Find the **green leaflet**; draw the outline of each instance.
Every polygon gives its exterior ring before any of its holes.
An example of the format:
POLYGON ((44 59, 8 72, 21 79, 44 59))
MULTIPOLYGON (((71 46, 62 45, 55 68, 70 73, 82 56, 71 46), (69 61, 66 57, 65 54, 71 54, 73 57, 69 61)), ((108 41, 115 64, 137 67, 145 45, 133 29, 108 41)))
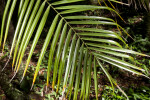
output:
MULTIPOLYGON (((12 55, 12 51, 13 51, 16 40, 18 33, 20 29, 21 25, 25 12, 26 11, 29 0, 26 0, 23 5, 19 18, 19 19, 17 23, 16 29, 15 30, 15 34, 14 35, 12 44, 10 52, 10 57, 12 55)), ((34 1, 35 0, 33 0, 33 1, 34 1)))
POLYGON ((95 21, 88 20, 84 21, 71 21, 68 23, 73 24, 90 24, 88 25, 93 24, 99 24, 102 25, 100 24, 105 25, 117 25, 117 24, 113 22, 103 21, 95 21))
MULTIPOLYGON (((92 32, 104 33, 108 33, 105 35, 110 34, 117 37, 119 39, 126 45, 127 45, 123 39, 116 33, 112 31, 108 30, 101 29, 91 28, 86 28, 74 27, 75 30, 80 30, 85 32, 82 33, 92 32), (87 31, 88 32, 86 32, 86 31, 87 31)), ((92 35, 94 33, 90 34, 92 35)), ((117 23, 117 25, 118 25, 118 24, 117 23)), ((95 33, 95 34, 96 34, 97 33, 95 33)))
POLYGON ((133 73, 138 75, 142 75, 143 74, 139 72, 135 70, 134 70, 122 65, 115 62, 111 61, 107 59, 101 58, 103 57, 98 57, 99 59, 111 64, 125 70, 133 73))
POLYGON ((97 74, 96 61, 95 56, 94 58, 94 77, 93 75, 94 79, 95 88, 96 100, 98 100, 98 85, 97 74))
POLYGON ((65 19, 88 19, 99 20, 103 20, 110 21, 114 22, 112 19, 104 17, 92 16, 85 16, 79 15, 81 16, 66 16, 65 19))
POLYGON ((57 23, 58 19, 59 16, 57 15, 54 20, 51 26, 47 35, 47 37, 45 41, 42 49, 41 52, 38 62, 38 64, 37 64, 35 73, 33 83, 34 84, 36 78, 39 70, 40 68, 40 66, 42 62, 42 60, 44 56, 44 54, 47 48, 53 34, 57 23))
POLYGON ((87 31, 92 32, 97 32, 104 33, 113 34, 117 34, 115 32, 108 30, 101 29, 93 28, 84 28, 78 27, 74 27, 75 30, 87 31))
POLYGON ((93 37, 91 36, 96 37, 101 37, 112 38, 116 38, 120 40, 124 43, 126 44, 124 40, 117 34, 116 33, 112 34, 100 33, 94 33, 88 32, 90 33, 86 32, 82 32, 77 34, 80 34, 78 35, 85 36, 89 36, 93 37))
MULTIPOLYGON (((30 14, 32 8, 35 0, 32 0, 30 3, 26 12, 26 14, 24 18, 24 20, 22 24, 22 27, 21 27, 17 41, 15 45, 14 55, 13 58, 13 62, 12 67, 15 61, 16 56, 19 45, 19 44, 21 40, 22 35, 25 29, 26 24, 30 14)), ((37 6, 38 6, 37 3, 40 4, 38 2, 41 0, 38 0, 36 4, 34 5, 37 6)), ((31 14, 31 16, 32 16, 32 15, 31 14)), ((21 48, 21 47, 20 46, 20 48, 21 48)), ((12 50, 11 49, 11 51, 12 51, 12 50)), ((11 53, 10 54, 11 56, 11 53)))
POLYGON ((61 35, 58 47, 55 59, 54 67, 53 76, 53 82, 52 87, 54 90, 55 80, 56 82, 57 71, 58 67, 61 54, 62 48, 63 48, 63 44, 65 39, 65 37, 67 30, 67 24, 65 24, 61 35))
POLYGON ((89 49, 97 51, 108 54, 120 57, 123 58, 121 57, 125 58, 129 58, 127 59, 134 61, 134 58, 126 54, 121 53, 109 50, 99 48, 89 47, 88 46, 89 49))
MULTIPOLYGON (((60 59, 60 64, 58 76, 57 90, 56 92, 58 92, 59 86, 60 86, 60 82, 61 82, 64 68, 65 63, 67 56, 67 51, 69 47, 70 40, 72 32, 72 30, 70 29, 67 35, 66 41, 63 49, 61 60, 60 59)), ((73 42, 73 46, 72 44, 71 47, 73 49, 69 49, 72 50, 74 49, 74 45, 73 47, 74 43, 73 42)), ((72 61, 73 60, 69 60, 72 59, 71 55, 68 57, 70 57, 68 60, 72 61)), ((74 41, 75 43, 75 35, 73 39, 74 39, 74 41)), ((71 54, 71 51, 70 52, 71 54)), ((70 61, 68 61, 68 62, 69 62, 70 61)), ((67 62, 67 64, 68 64, 68 63, 67 62)))
MULTIPOLYGON (((23 76, 22 80, 23 79, 26 73, 27 69, 29 65, 29 63, 31 59, 33 52, 37 43, 40 36, 45 24, 50 10, 50 5, 45 12, 42 19, 38 29, 35 36, 34 40, 32 44, 32 46, 30 50, 30 51, 26 64, 23 76)), ((42 55, 43 53, 42 57, 44 55, 44 51, 42 48, 42 55)), ((50 38, 49 34, 47 38, 50 39, 50 38)), ((43 59, 40 57, 39 60, 42 61, 40 59, 43 59)), ((45 45, 49 45, 45 43, 44 47, 45 45)), ((46 48, 45 46, 44 50, 46 48)), ((40 66, 40 64, 37 65, 40 66)))
POLYGON ((16 58, 16 55, 17 57, 16 66, 17 66, 20 55, 25 42, 29 32, 34 19, 37 11, 40 4, 41 0, 37 0, 37 1, 31 15, 29 20, 27 26, 26 25, 30 12, 31 12, 31 9, 33 4, 32 3, 34 2, 30 2, 30 4, 28 10, 24 19, 24 21, 21 28, 18 38, 17 43, 15 47, 14 56, 13 54, 13 59, 12 68, 15 62, 16 58), (20 41, 21 41, 21 44, 19 50, 18 56, 17 56, 17 52, 19 45, 20 41), (21 39, 23 32, 24 32, 24 34, 22 40, 22 42, 21 39), (26 30, 25 27, 25 25, 26 26, 26 30), (25 30, 25 32, 23 31, 25 30))
POLYGON ((145 71, 145 70, 132 64, 127 62, 114 57, 108 56, 104 54, 98 53, 93 53, 96 55, 101 57, 112 61, 123 65, 126 66, 130 67, 137 70, 144 71, 145 71))
MULTIPOLYGON (((73 59, 72 66, 71 67, 73 68, 68 68, 67 70, 69 75, 69 73, 71 73, 70 78, 68 89, 67 94, 69 93, 69 95, 70 93, 69 100, 71 99, 71 97, 72 89, 74 81, 76 70, 78 57, 80 45, 80 41, 78 38, 76 45, 74 54, 73 59), (69 92, 69 91, 70 91, 71 92, 69 92)), ((67 76, 68 78, 68 75, 67 76)), ((66 96, 67 96, 67 95, 66 94, 66 96)))
POLYGON ((50 50, 49 56, 48 65, 47 78, 47 87, 49 85, 49 81, 51 69, 53 58, 54 53, 56 46, 59 36, 60 32, 62 27, 63 19, 61 19, 58 25, 57 29, 53 38, 53 39, 50 50))
MULTIPOLYGON (((61 12, 61 14, 67 14, 80 12, 91 10, 96 10, 98 8, 92 8, 94 9, 88 8, 84 8, 80 9, 82 8, 78 8, 76 9, 72 9, 66 10, 61 12)), ((106 7, 102 7, 99 9, 106 9, 106 7)), ((113 9, 108 9, 111 10, 113 9)), ((57 8, 56 7, 56 9, 57 9, 57 8)), ((63 8, 62 7, 62 9, 63 9, 63 8)))
POLYGON ((92 54, 90 54, 89 60, 88 64, 89 64, 87 68, 87 72, 86 75, 87 76, 86 81, 86 89, 85 98, 86 100, 89 99, 90 90, 91 84, 91 79, 92 65, 92 54))
MULTIPOLYGON (((28 34, 27 38, 25 42, 22 50, 20 55, 18 55, 17 59, 18 61, 19 59, 19 64, 17 60, 16 62, 15 70, 17 68, 16 73, 19 69, 20 65, 22 61, 22 59, 24 55, 24 53, 26 49, 32 35, 36 26, 41 15, 45 5, 45 3, 44 1, 40 8, 34 20, 29 33, 28 34), (17 67, 17 66, 18 66, 19 67, 17 67)), ((43 18, 43 20, 44 20, 44 19, 43 18)), ((41 23, 42 23, 42 22, 41 21, 41 23)))
MULTIPOLYGON (((3 48, 2 53, 4 50, 4 48, 7 37, 8 33, 11 20, 13 14, 17 1, 18 0, 13 0, 9 13, 7 21, 5 33, 3 45, 3 48)), ((7 16, 4 15, 4 19, 3 19, 5 23, 5 18, 7 16)), ((8 10, 6 6, 6 12, 6 13, 3 13, 6 14, 7 13, 7 9, 8 10)), ((8 5, 7 6, 9 6, 9 4, 10 0, 8 1, 8 5)), ((2 27, 4 27, 3 24, 2 27)), ((2 30, 2 32, 3 32, 3 31, 2 30)), ((1 37, 1 39, 2 39, 2 38, 1 37)))
MULTIPOLYGON (((69 51, 69 57, 68 57, 67 66, 66 66, 66 72, 65 71, 64 82, 63 82, 63 91, 65 91, 66 85, 67 84, 68 76, 70 71, 70 68, 73 60, 75 60, 75 57, 73 57, 73 55, 75 51, 74 50, 75 49, 75 43, 76 43, 76 35, 73 36, 73 39, 71 44, 70 51, 69 51)), ((76 51, 77 54, 77 51, 76 51)), ((77 48, 76 49, 77 49, 77 48)), ((74 56, 75 56, 75 55, 74 56)), ((75 63, 75 62, 74 63, 75 63)))
POLYGON ((51 4, 53 5, 57 5, 64 4, 77 2, 81 1, 85 1, 83 0, 61 0, 63 1, 58 1, 51 4))
POLYGON ((84 58, 84 63, 83 72, 82 81, 81 90, 80 99, 83 98, 84 99, 85 92, 86 84, 86 78, 87 68, 88 54, 88 50, 86 48, 84 58))
POLYGON ((87 5, 68 5, 70 6, 66 6, 56 7, 56 9, 73 9, 71 10, 76 9, 81 9, 79 8, 92 10, 99 9, 107 9, 111 11, 112 10, 113 12, 113 9, 109 8, 110 7, 101 6, 87 5))
POLYGON ((1 46, 3 36, 4 28, 5 21, 8 10, 9 6, 11 2, 11 0, 8 0, 5 8, 2 20, 1 30, 0 41, 0 48, 1 46))
POLYGON ((81 73, 82 64, 83 58, 83 54, 84 46, 83 43, 80 49, 80 53, 78 65, 76 76, 75 86, 74 95, 73 99, 76 100, 77 100, 78 93, 80 81, 81 73))
POLYGON ((84 37, 82 38, 81 39, 93 42, 93 41, 98 42, 106 43, 113 44, 121 48, 123 47, 117 42, 109 39, 105 39, 93 38, 84 37))
POLYGON ((103 71, 105 73, 111 84, 113 89, 114 89, 113 82, 113 80, 111 76, 105 68, 100 62, 96 57, 96 59, 99 65, 103 71))
POLYGON ((106 45, 102 45, 94 43, 86 43, 87 45, 95 47, 98 47, 111 50, 121 52, 132 54, 135 54, 143 56, 147 56, 147 55, 137 52, 136 52, 132 50, 121 48, 114 46, 106 45))
POLYGON ((21 10, 23 6, 24 0, 20 0, 20 2, 18 12, 18 17, 20 14, 21 10))

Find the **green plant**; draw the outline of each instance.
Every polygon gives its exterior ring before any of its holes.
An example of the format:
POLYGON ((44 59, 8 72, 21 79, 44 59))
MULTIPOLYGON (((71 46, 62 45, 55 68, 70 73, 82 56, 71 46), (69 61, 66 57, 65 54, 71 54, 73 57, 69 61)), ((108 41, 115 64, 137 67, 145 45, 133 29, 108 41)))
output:
MULTIPOLYGON (((150 89, 148 87, 144 86, 136 89, 128 88, 130 89, 126 90, 128 92, 126 92, 130 100, 149 100, 150 98, 150 89)), ((119 93, 119 89, 114 89, 113 91, 113 88, 109 86, 105 86, 105 87, 102 93, 102 100, 126 100, 125 96, 119 93)))
POLYGON ((140 100, 138 99, 143 100, 149 100, 150 98, 150 91, 149 87, 144 86, 139 88, 135 90, 134 91, 131 87, 128 92, 129 96, 130 99, 135 100, 140 100))
MULTIPOLYGON (((137 51, 140 52, 147 52, 149 55, 149 47, 150 43, 148 39, 148 37, 147 37, 143 39, 142 37, 143 36, 138 34, 133 37, 135 37, 135 41, 133 42, 129 45, 131 49, 132 47, 132 49, 137 51)), ((135 61, 136 63, 142 67, 145 71, 144 73, 148 76, 150 75, 149 71, 150 69, 149 65, 150 67, 150 62, 149 58, 145 57, 138 57, 135 61)))
MULTIPOLYGON (((12 44, 9 57, 12 57, 12 53, 14 53, 13 58, 12 67, 14 68, 15 74, 18 72, 25 52, 34 31, 36 32, 29 54, 26 63, 25 68, 22 79, 23 80, 28 68, 34 50, 36 46, 46 22, 48 21, 48 16, 51 10, 55 11, 56 15, 53 20, 48 32, 40 54, 34 75, 33 82, 31 89, 34 84, 41 66, 43 58, 49 44, 50 44, 50 48, 48 61, 47 72, 47 87, 49 87, 49 83, 51 83, 53 91, 57 81, 57 87, 56 92, 59 92, 60 83, 62 80, 63 73, 65 73, 63 85, 62 98, 63 98, 65 94, 69 95, 69 99, 71 99, 72 92, 72 88, 74 88, 74 95, 73 99, 77 99, 78 92, 80 83, 81 83, 81 91, 80 98, 86 99, 90 98, 89 97, 91 82, 91 72, 94 72, 94 78, 96 98, 98 100, 98 91, 97 74, 97 70, 96 66, 98 65, 107 76, 112 86, 115 85, 119 87, 117 84, 108 72, 103 63, 105 62, 135 74, 140 75, 147 77, 144 73, 145 70, 139 67, 134 64, 134 60, 131 54, 143 56, 148 56, 128 49, 128 46, 125 42, 121 37, 122 35, 114 32, 110 30, 103 29, 103 27, 100 29, 96 28, 96 25, 103 26, 109 26, 117 28, 123 32, 130 36, 125 30, 112 19, 106 17, 78 15, 80 14, 80 12, 92 10, 107 10, 112 12, 120 16, 115 10, 109 7, 104 6, 86 5, 73 5, 84 0, 57 0, 59 1, 43 0, 44 1, 39 0, 35 1, 35 0, 21 0, 20 5, 21 5, 18 11, 19 17, 12 44), (53 77, 49 77, 51 72, 53 72, 53 77), (80 82, 80 78, 82 78, 82 82, 80 82), (83 26, 88 24, 88 27, 83 26), (52 71, 52 66, 55 68, 52 71), (83 68, 83 73, 80 72, 83 68), (38 26, 37 30, 34 29, 38 26), (126 60, 122 60, 123 57, 126 60), (131 63, 127 62, 131 60, 131 63), (34 5, 35 2, 37 3, 34 5), (46 9, 43 8, 46 7, 46 9), (52 79, 52 81, 49 80, 52 79)), ((3 44, 3 48, 5 47, 5 43, 7 38, 10 21, 15 8, 17 0, 13 0, 10 6, 11 0, 8 0, 4 13, 4 16, 2 22, 1 34, 0 43, 1 44, 3 36, 4 31, 5 17, 8 12, 8 8, 10 7, 10 9, 7 21, 4 39, 3 44)), ((114 0, 110 0, 113 1, 118 1, 114 0)), ((4 49, 1 51, 4 52, 4 49)))
POLYGON ((126 97, 124 95, 120 95, 119 90, 120 89, 113 89, 113 88, 109 86, 105 86, 105 87, 102 93, 102 100, 126 100, 126 97))

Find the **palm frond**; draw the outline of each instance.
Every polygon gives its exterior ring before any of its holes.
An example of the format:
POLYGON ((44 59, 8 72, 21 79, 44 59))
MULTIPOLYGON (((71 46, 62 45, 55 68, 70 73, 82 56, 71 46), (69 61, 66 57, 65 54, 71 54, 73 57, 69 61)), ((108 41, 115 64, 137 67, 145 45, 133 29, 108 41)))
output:
MULTIPOLYGON (((89 98, 90 89, 92 76, 91 75, 92 70, 94 67, 94 73, 95 91, 97 100, 98 100, 97 77, 96 62, 99 66, 106 75, 110 81, 111 85, 116 84, 109 73, 105 67, 101 62, 105 62, 120 68, 138 75, 143 75, 144 69, 141 68, 132 63, 134 60, 131 54, 134 54, 144 56, 148 56, 143 54, 124 48, 124 45, 128 46, 122 38, 121 39, 121 34, 108 30, 101 28, 95 28, 94 25, 105 25, 113 27, 118 27, 125 32, 125 30, 120 26, 112 19, 104 17, 94 16, 87 16, 80 14, 84 11, 95 10, 107 10, 115 13, 119 15, 114 9, 105 6, 83 5, 74 5, 75 2, 79 2, 84 0, 62 0, 54 2, 37 0, 34 6, 35 0, 21 0, 18 12, 19 13, 19 17, 12 44, 10 52, 10 58, 14 53, 13 58, 12 67, 15 66, 14 70, 16 73, 18 72, 27 47, 32 36, 34 31, 36 31, 36 33, 27 59, 25 68, 22 79, 23 79, 28 69, 29 63, 33 54, 33 52, 36 46, 41 34, 46 22, 47 22, 49 13, 53 10, 57 13, 53 20, 48 32, 45 40, 39 57, 34 75, 32 88, 34 84, 39 71, 41 66, 42 60, 50 43, 50 49, 47 70, 47 88, 51 84, 54 91, 55 84, 57 87, 57 92, 59 90, 60 84, 62 80, 63 73, 65 73, 63 85, 63 89, 62 96, 64 96, 66 91, 68 97, 71 98, 72 90, 74 86, 74 100, 76 100, 78 95, 78 90, 81 82, 81 92, 80 98, 87 99, 89 98), (81 25, 88 25, 88 28, 81 25), (54 79, 51 83, 50 78, 54 79), (52 74, 49 74, 53 72, 53 76, 49 76, 52 74), (51 68, 54 64, 54 69, 51 68), (80 83, 81 77, 83 79, 80 83), (122 60, 123 57, 126 60, 122 60), (36 26, 38 26, 37 31, 36 26), (94 61, 94 66, 92 65, 94 61), (83 72, 80 71, 83 69, 83 72), (132 61, 130 62, 126 61, 132 61)), ((7 20, 6 29, 3 45, 4 47, 6 41, 9 27, 9 23, 11 19, 14 9, 16 5, 16 0, 13 0, 13 3, 11 5, 11 10, 8 12, 10 13, 7 20)), ((5 11, 3 19, 0 44, 2 42, 5 17, 8 10, 10 4, 10 0, 8 0, 5 11)), ((109 0, 112 1, 116 0, 109 0)))

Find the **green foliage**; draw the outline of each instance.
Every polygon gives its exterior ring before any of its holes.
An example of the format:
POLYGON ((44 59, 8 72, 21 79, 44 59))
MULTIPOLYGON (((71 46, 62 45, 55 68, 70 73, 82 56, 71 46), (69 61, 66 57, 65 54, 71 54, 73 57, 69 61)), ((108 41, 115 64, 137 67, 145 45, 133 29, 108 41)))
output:
MULTIPOLYGON (((147 52, 149 55, 150 49, 149 51, 150 42, 148 38, 149 37, 144 38, 143 40, 142 35, 137 34, 135 37, 135 40, 137 40, 130 44, 130 46, 131 48, 139 52, 147 52)), ((150 75, 149 70, 150 72, 150 66, 149 68, 150 64, 150 59, 146 57, 141 57, 143 58, 139 57, 134 61, 141 66, 145 71, 144 73, 148 76, 150 75)))
MULTIPOLYGON (((150 88, 145 86, 141 87, 137 89, 134 89, 134 90, 131 88, 130 87, 127 91, 126 89, 127 92, 126 92, 130 100, 149 100, 150 98, 150 88)), ((102 100, 125 100, 127 99, 123 96, 125 95, 120 94, 119 89, 115 89, 113 93, 113 88, 109 86, 105 86, 104 91, 102 93, 102 100)))
POLYGON ((138 34, 133 37, 135 37, 135 41, 131 44, 130 45, 131 48, 139 52, 149 52, 150 50, 149 51, 150 42, 148 38, 149 37, 142 38, 142 35, 138 34))
POLYGON ((138 99, 143 100, 149 100, 150 98, 150 88, 145 86, 141 87, 137 89, 134 89, 134 91, 131 87, 128 92, 129 96, 130 99, 133 100, 140 100, 138 99))
POLYGON ((113 88, 109 86, 105 86, 105 87, 102 93, 102 100, 126 100, 126 97, 124 95, 120 94, 120 93, 119 89, 114 89, 113 91, 113 88))
MULTIPOLYGON (((131 37, 125 30, 112 19, 104 16, 93 15, 89 16, 84 15, 80 12, 85 12, 93 10, 104 10, 112 12, 119 16, 123 20, 122 18, 116 10, 106 6, 86 5, 78 5, 82 0, 60 0, 56 1, 42 0, 25 0, 23 6, 21 1, 20 6, 18 10, 19 15, 17 25, 13 39, 9 57, 11 58, 13 53, 14 53, 13 57, 12 68, 14 68, 15 75, 18 72, 27 48, 33 34, 35 31, 35 35, 29 53, 25 66, 25 68, 22 79, 23 80, 25 76, 34 51, 40 37, 45 26, 49 27, 46 38, 41 49, 36 67, 34 73, 32 85, 31 90, 35 83, 41 68, 42 63, 49 63, 46 67, 47 74, 46 83, 47 89, 51 85, 53 90, 55 91, 53 95, 61 90, 62 94, 62 98, 67 97, 70 99, 72 94, 74 95, 73 99, 76 100, 78 96, 81 82, 82 82, 81 93, 82 91, 80 98, 87 99, 89 98, 90 93, 92 74, 90 73, 94 72, 95 91, 96 95, 96 99, 98 99, 97 76, 96 65, 98 65, 102 70, 108 78, 112 86, 118 86, 114 79, 110 75, 102 62, 105 62, 112 65, 135 74, 147 77, 144 72, 146 70, 128 61, 134 60, 131 54, 135 55, 146 56, 145 54, 139 53, 128 48, 128 47, 121 35, 125 34, 130 37, 131 37), (106 29, 101 26, 117 28, 123 34, 117 33, 114 31, 106 29), (49 46, 49 54, 47 62, 45 58, 46 52, 49 46), (52 21, 50 26, 46 26, 46 21, 47 23, 50 18, 52 21), (57 14, 52 16, 48 16, 52 11, 57 14), (64 76, 63 85, 60 90, 60 85, 62 82, 64 76), (79 80, 83 77, 83 81, 79 80), (94 68, 92 67, 94 62, 94 68), (33 6, 34 2, 36 4, 33 6), (84 70, 82 73, 82 68, 84 70)), ((12 5, 9 1, 4 12, 9 13, 6 26, 6 33, 4 37, 4 41, 2 41, 4 30, 2 26, 1 32, 1 36, 0 43, 3 42, 3 52, 8 33, 9 26, 12 15, 16 6, 16 1, 18 0, 13 0, 12 5), (10 5, 10 11, 8 11, 9 3, 10 5)), ((2 22, 5 22, 6 16, 5 15, 2 22)), ((111 0, 112 2, 117 1, 115 0, 111 0)), ((5 23, 2 23, 3 27, 5 23)), ((122 91, 124 95, 126 94, 122 91)))

